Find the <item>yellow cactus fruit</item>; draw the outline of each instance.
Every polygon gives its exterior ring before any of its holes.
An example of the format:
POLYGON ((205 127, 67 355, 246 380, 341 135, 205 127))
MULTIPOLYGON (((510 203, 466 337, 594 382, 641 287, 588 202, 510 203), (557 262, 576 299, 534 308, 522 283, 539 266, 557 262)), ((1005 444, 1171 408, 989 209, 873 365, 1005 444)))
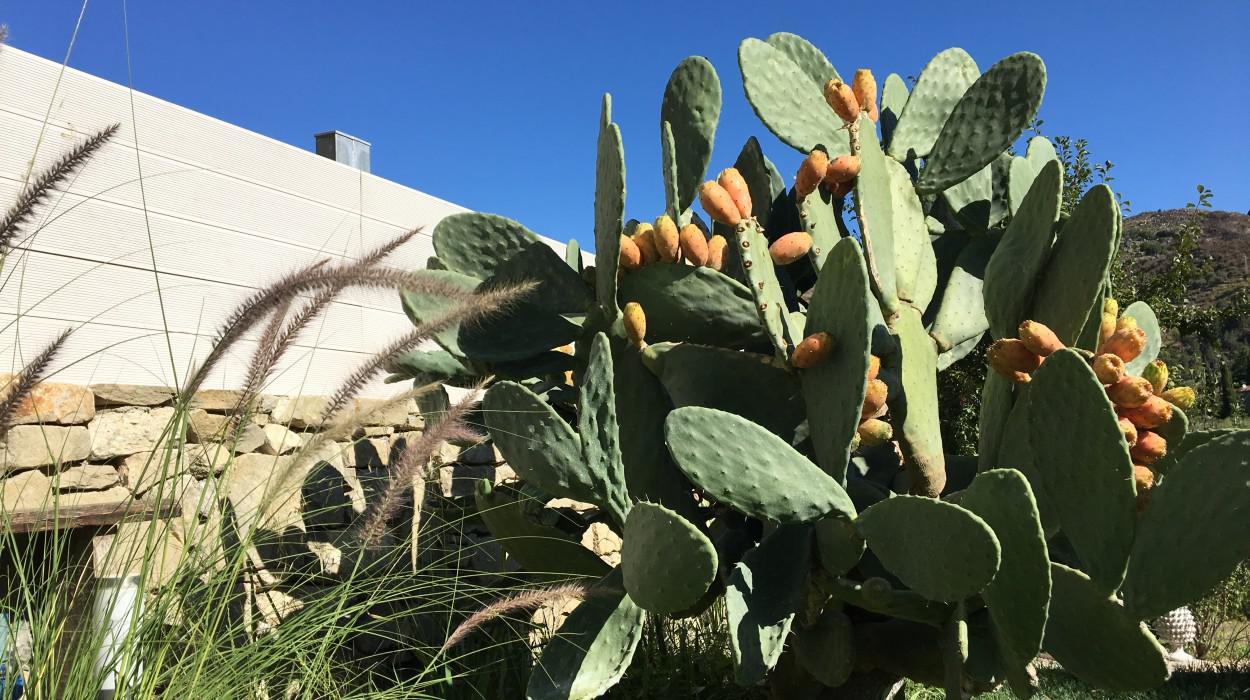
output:
POLYGON ((637 270, 640 267, 642 262, 641 253, 638 247, 630 237, 621 234, 620 241, 620 251, 619 264, 621 269, 627 271, 637 270))
POLYGON ((624 308, 623 313, 623 321, 626 334, 631 344, 636 348, 641 349, 646 347, 645 339, 646 333, 646 318, 642 306, 636 302, 628 302, 624 308))
POLYGON ((718 182, 729 194, 741 218, 746 219, 752 215, 752 202, 748 186, 745 180, 736 168, 726 168, 719 173, 718 182))
POLYGON ((678 229, 671 217, 664 215, 656 218, 652 235, 660 261, 672 263, 679 260, 681 252, 678 229))
POLYGON ((1139 324, 1135 318, 1130 316, 1122 316, 1116 320, 1116 330, 1133 329, 1139 328, 1139 324))
POLYGON ((1154 472, 1147 467, 1136 463, 1133 468, 1135 485, 1139 492, 1145 490, 1150 490, 1154 484, 1154 472))
POLYGON ((826 332, 817 332, 805 338, 796 346, 791 358, 792 365, 797 368, 804 369, 816 366, 825 360, 833 350, 834 342, 833 336, 826 332))
POLYGON ((1030 374, 1041 364, 1042 358, 1027 348, 1021 339, 1000 339, 992 344, 987 352, 987 359, 991 367, 1002 376, 1016 383, 1028 383, 1031 379, 1030 374))
POLYGON ((803 160, 795 176, 794 187, 796 197, 801 199, 806 197, 816 190, 821 181, 825 178, 829 160, 827 154, 819 149, 815 149, 803 160))
POLYGON ((1118 423, 1127 444, 1131 447, 1136 444, 1138 437, 1138 432, 1136 427, 1129 419, 1122 417, 1118 417, 1118 423))
POLYGON ((875 418, 870 418, 860 423, 857 429, 857 434, 860 439, 860 445, 867 447, 871 447, 883 444, 891 439, 893 435, 891 425, 885 421, 875 418))
POLYGON ((1135 463, 1149 466, 1165 455, 1167 451, 1167 442, 1161 435, 1150 431, 1142 431, 1139 435, 1137 441, 1130 451, 1130 455, 1135 463))
POLYGON ((1130 375, 1122 377, 1119 381, 1107 387, 1106 391, 1108 396, 1117 407, 1134 408, 1140 406, 1153 396, 1153 389, 1149 381, 1144 378, 1130 375))
POLYGON ((802 231, 785 234, 772 243, 769 248, 770 255, 775 264, 782 265, 789 265, 800 259, 809 252, 813 244, 813 240, 810 234, 802 231))
POLYGON ((1192 407, 1196 401, 1196 392, 1192 387, 1182 386, 1166 390, 1161 393, 1160 397, 1180 409, 1186 410, 1192 407))
POLYGON ((732 197, 724 187, 715 181, 708 181, 702 184, 699 191, 700 203, 704 210, 715 222, 730 226, 735 226, 741 221, 742 217, 732 197))
POLYGON ((869 117, 873 122, 877 122, 879 118, 877 102, 877 83, 870 69, 857 69, 852 80, 852 86, 853 92, 861 108, 867 112, 869 117))
POLYGON ((1099 353, 1111 353, 1117 355, 1126 362, 1130 362, 1139 356, 1147 344, 1147 337, 1145 331, 1139 328, 1124 328, 1115 330, 1099 349, 1099 353))
POLYGON ((861 412, 861 419, 874 418, 884 414, 888 393, 888 386, 881 379, 873 379, 868 382, 864 403, 861 412))
POLYGON ((824 86, 824 94, 826 101, 837 115, 845 122, 853 123, 858 120, 860 106, 852 87, 836 79, 832 79, 824 86))
POLYGON ((1115 384, 1125 375, 1125 362, 1119 356, 1108 353, 1094 357, 1092 365, 1093 371, 1100 382, 1105 385, 1115 384))
POLYGON ((694 224, 687 224, 680 229, 678 236, 681 255, 692 264, 696 266, 703 266, 707 264, 708 258, 708 241, 699 227, 694 224))
POLYGON ((1156 359, 1149 363, 1143 370, 1141 376, 1150 382, 1155 394, 1161 394, 1164 390, 1168 382, 1169 374, 1168 367, 1164 361, 1156 359))
POLYGON ((829 164, 825 172, 824 180, 827 186, 831 191, 836 186, 852 182, 859 175, 861 164, 860 157, 856 155, 842 155, 833 159, 829 164))
POLYGON ((1117 318, 1119 311, 1118 303, 1115 299, 1109 298, 1104 301, 1104 303, 1099 335, 1099 347, 1113 334, 1116 329, 1117 318))
POLYGON ((1171 420, 1173 413, 1173 405, 1158 396, 1151 396, 1140 406, 1131 408, 1125 407, 1117 407, 1117 414, 1128 419, 1139 429, 1155 429, 1171 420))
POLYGON ((1018 337, 1030 351, 1044 358, 1066 346, 1049 327, 1041 323, 1026 319, 1018 328, 1018 337))
POLYGON ((653 227, 649 224, 641 223, 636 226, 633 234, 631 238, 640 251, 642 265, 653 263, 659 260, 659 256, 655 244, 653 234, 653 227))
POLYGON ((1118 317, 1119 313, 1119 306, 1117 300, 1113 298, 1108 298, 1104 300, 1103 309, 1103 313, 1118 317))
POLYGON ((881 363, 880 358, 874 355, 870 355, 867 378, 869 382, 878 378, 881 363))
POLYGON ((707 242, 707 259, 706 266, 717 271, 723 271, 725 264, 725 251, 728 243, 726 238, 719 234, 714 234, 707 242))

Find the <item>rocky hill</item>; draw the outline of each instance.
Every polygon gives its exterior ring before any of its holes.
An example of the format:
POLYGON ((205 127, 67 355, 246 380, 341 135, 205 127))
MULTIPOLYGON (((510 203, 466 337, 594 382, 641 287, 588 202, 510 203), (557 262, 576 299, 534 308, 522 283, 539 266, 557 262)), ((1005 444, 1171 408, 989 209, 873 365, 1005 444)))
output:
MULTIPOLYGON (((1206 211, 1199 218, 1202 232, 1199 237, 1199 256, 1211 262, 1211 274, 1207 278, 1194 280, 1190 288, 1190 302, 1205 305, 1217 303, 1228 295, 1250 287, 1250 215, 1224 211, 1206 211)), ((1185 223, 1194 217, 1195 211, 1191 209, 1172 209, 1138 214, 1124 221, 1125 253, 1136 253, 1133 260, 1124 260, 1125 264, 1138 273, 1147 275, 1156 273, 1166 265, 1174 248, 1174 240, 1185 223)))

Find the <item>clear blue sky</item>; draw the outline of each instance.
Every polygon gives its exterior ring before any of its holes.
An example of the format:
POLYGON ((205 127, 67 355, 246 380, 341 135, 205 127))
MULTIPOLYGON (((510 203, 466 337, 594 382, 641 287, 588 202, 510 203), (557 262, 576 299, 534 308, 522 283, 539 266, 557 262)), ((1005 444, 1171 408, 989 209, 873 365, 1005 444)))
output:
MULTIPOLYGON (((661 211, 658 112, 663 87, 673 66, 688 54, 706 55, 719 70, 726 98, 712 168, 730 165, 747 136, 756 134, 787 177, 793 173, 799 156, 772 137, 755 118, 744 98, 735 61, 740 39, 785 30, 802 34, 821 47, 844 75, 866 65, 882 80, 890 72, 915 76, 935 52, 953 45, 967 49, 984 69, 1012 51, 1032 50, 1047 62, 1050 83, 1041 111, 1045 133, 1088 137, 1096 158, 1115 161, 1116 187, 1141 211, 1185 205, 1198 182, 1214 189, 1216 208, 1245 212, 1250 206, 1250 8, 1248 0, 1132 0, 842 3, 788 2, 389 2, 128 0, 129 33, 134 88, 304 148, 312 148, 312 133, 336 128, 372 141, 373 172, 470 208, 508 215, 551 237, 587 239, 592 223, 594 145, 599 95, 611 91, 625 140, 630 216, 649 219, 661 211)), ((78 0, 0 0, 0 21, 9 24, 11 45, 58 61, 64 57, 81 4, 78 0)), ((70 65, 124 84, 127 80, 122 0, 90 0, 70 65)))

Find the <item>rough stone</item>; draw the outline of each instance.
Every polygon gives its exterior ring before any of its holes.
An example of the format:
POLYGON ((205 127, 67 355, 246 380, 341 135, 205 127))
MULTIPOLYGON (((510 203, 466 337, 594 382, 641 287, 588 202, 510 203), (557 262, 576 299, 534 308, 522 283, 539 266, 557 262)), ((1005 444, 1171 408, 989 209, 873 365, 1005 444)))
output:
POLYGON ((90 433, 91 457, 97 459, 106 459, 154 450, 174 415, 173 406, 154 409, 134 408, 103 411, 87 426, 90 433))
POLYGON ((254 424, 248 424, 239 434, 236 441, 233 445, 234 452, 241 454, 255 451, 261 447, 266 441, 266 436, 264 427, 254 424))
POLYGON ((236 408, 242 396, 242 392, 238 390, 218 389, 207 389, 196 392, 189 403, 190 407, 217 412, 229 412, 236 408))
MULTIPOLYGON (((91 420, 95 414, 95 401, 91 390, 85 387, 69 384, 42 382, 37 384, 28 396, 18 404, 10 420, 10 424, 50 424, 69 425, 84 424, 91 420)), ((0 398, 8 395, 12 381, 16 375, 9 373, 0 373, 0 398)))
POLYGON ((79 490, 100 490, 119 485, 121 481, 117 469, 109 465, 90 464, 63 469, 53 477, 57 488, 62 491, 79 490))
POLYGON ((6 513, 10 513, 20 510, 32 510, 46 507, 52 500, 52 483, 45 474, 37 470, 30 470, 0 480, 0 500, 6 513))
POLYGON ((158 452, 141 452, 125 457, 117 468, 122 483, 137 495, 141 495, 154 488, 164 481, 175 479, 180 472, 189 473, 191 467, 189 463, 193 448, 190 448, 182 455, 180 464, 177 457, 164 450, 158 452))
POLYGON ((445 442, 440 445, 434 459, 440 464, 451 464, 460 460, 461 448, 449 442, 445 442))
POLYGON ((107 489, 96 491, 79 491, 63 492, 57 495, 58 502, 57 507, 64 509, 70 509, 95 505, 109 504, 118 505, 132 501, 134 497, 130 490, 123 486, 118 485, 107 489))
POLYGON ((399 402, 391 402, 385 399, 358 399, 355 403, 354 409, 359 417, 361 425, 376 426, 403 426, 407 424, 409 413, 415 410, 415 401, 411 399, 399 402))
POLYGON ((591 550, 606 563, 613 567, 618 566, 621 562, 621 548, 623 543, 622 538, 609 527, 607 523, 601 522, 595 522, 584 532, 581 541, 582 545, 591 550))
POLYGON ((250 454, 237 456, 224 477, 225 492, 234 509, 238 524, 242 533, 249 533, 255 527, 277 531, 290 527, 304 528, 300 510, 301 485, 314 461, 303 460, 298 464, 290 457, 250 454))
POLYGON ((12 469, 21 469, 69 463, 85 460, 92 452, 92 440, 88 428, 80 426, 22 425, 9 429, 4 448, 4 465, 12 469))
MULTIPOLYGON (((341 417, 353 426, 404 426, 408 424, 408 416, 414 404, 410 401, 392 403, 384 399, 355 399, 335 417, 337 421, 341 417)), ((324 412, 329 404, 329 398, 322 396, 279 397, 270 413, 273 421, 300 428, 322 426, 324 412)))
POLYGON ((395 427, 389 426, 364 426, 356 430, 354 437, 358 438, 365 437, 379 437, 392 435, 395 431, 395 427))
POLYGON ((295 397, 282 397, 278 399, 271 413, 271 421, 295 427, 316 427, 322 425, 322 415, 328 403, 328 397, 310 396, 299 396, 295 397))
POLYGON ((211 442, 221 442, 224 435, 228 417, 224 415, 210 413, 206 410, 197 408, 188 411, 188 440, 196 443, 211 442))
POLYGON ((262 432, 264 436, 264 440, 258 449, 262 453, 272 455, 285 454, 302 446, 305 442, 304 436, 294 432, 280 424, 274 423, 262 426, 262 432))
POLYGON ((161 387, 124 384, 95 384, 90 387, 95 397, 95 403, 97 407, 121 406, 157 406, 172 400, 174 393, 172 389, 161 387))
POLYGON ((197 479, 204 479, 210 476, 220 475, 231 461, 231 450, 217 443, 206 443, 202 445, 186 445, 187 459, 183 462, 188 466, 190 474, 197 479))
POLYGON ((566 508, 581 516, 589 516, 599 513, 598 507, 593 504, 580 502, 567 498, 555 498, 546 503, 546 507, 554 509, 566 508))
POLYGON ((319 559, 322 574, 335 575, 339 572, 342 560, 342 551, 329 542, 317 541, 306 541, 307 548, 319 559))
POLYGON ((519 478, 515 471, 508 464, 500 464, 495 468, 494 481, 496 485, 504 483, 518 482, 519 478))
POLYGON ((114 533, 95 537, 92 541, 93 570, 96 578, 111 578, 146 573, 146 584, 149 589, 155 589, 170 581, 176 572, 183 553, 182 541, 175 535, 170 521, 155 520, 121 523, 117 525, 114 533))

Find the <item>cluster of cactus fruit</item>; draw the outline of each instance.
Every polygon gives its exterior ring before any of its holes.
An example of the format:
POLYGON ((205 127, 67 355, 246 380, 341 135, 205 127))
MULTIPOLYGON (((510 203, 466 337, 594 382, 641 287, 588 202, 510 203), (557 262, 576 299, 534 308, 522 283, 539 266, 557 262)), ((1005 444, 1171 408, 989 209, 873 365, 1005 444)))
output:
MULTIPOLYGON (((1108 274, 1122 234, 1119 207, 1107 186, 1092 187, 1069 215, 1060 215, 1063 170, 1049 141, 1035 136, 1022 156, 1011 150, 1040 107, 1046 69, 1033 53, 1009 55, 983 73, 962 49, 943 50, 925 67, 912 89, 890 74, 879 93, 870 71, 859 71, 848 87, 818 48, 794 34, 742 41, 738 60, 746 97, 766 128, 803 157, 790 188, 753 137, 714 182, 704 182, 721 107, 721 85, 713 66, 698 56, 682 61, 668 80, 660 112, 665 213, 653 227, 625 218, 624 158, 620 132, 605 96, 597 146, 593 267, 571 241, 563 259, 520 223, 489 214, 455 214, 436 226, 430 267, 470 289, 535 278, 543 287, 507 315, 440 334, 438 350, 414 352, 395 365, 396 376, 455 381, 494 374, 481 411, 492 438, 539 504, 548 496, 591 502, 623 539, 621 563, 612 570, 536 516, 534 507, 483 486, 478 495, 483 517, 523 569, 600 579, 539 658, 527 695, 536 700, 599 697, 626 673, 649 615, 688 617, 721 600, 728 614, 737 681, 770 684, 776 697, 880 697, 902 676, 943 686, 952 698, 1008 684, 1020 696, 1030 695, 1032 661, 1043 649, 1080 679, 1108 689, 1152 688, 1169 677, 1163 650, 1142 622, 1200 597, 1250 554, 1243 512, 1250 507, 1250 432, 1189 431, 1184 412, 1193 392, 1166 388, 1158 323, 1148 306, 1133 303, 1118 320, 1108 274), (978 455, 947 455, 941 440, 937 374, 975 349, 987 332, 996 343, 980 403, 978 455), (1150 505, 1139 514, 1134 465, 1150 468, 1150 505)), ((440 300, 405 293, 404 308, 416 322, 439 313, 440 300)))

